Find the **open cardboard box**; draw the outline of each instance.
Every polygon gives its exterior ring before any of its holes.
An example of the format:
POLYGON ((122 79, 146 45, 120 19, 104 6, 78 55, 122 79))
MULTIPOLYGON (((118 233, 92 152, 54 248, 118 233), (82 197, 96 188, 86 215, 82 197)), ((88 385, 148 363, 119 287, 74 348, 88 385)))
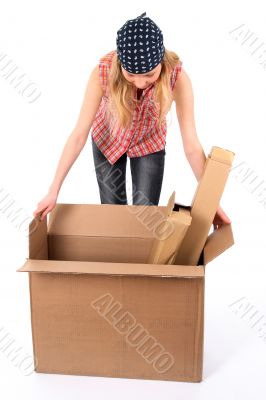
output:
MULTIPOLYGON (((42 222, 34 218, 29 226, 29 258, 19 270, 29 272, 29 280, 33 347, 36 372, 179 381, 198 382, 202 381, 204 338, 204 290, 205 266, 227 249, 234 243, 231 225, 225 225, 209 234, 197 265, 170 265, 146 263, 153 243, 156 223, 166 215, 167 206, 149 206, 98 204, 66 204, 58 203, 48 217, 42 222)), ((173 210, 177 211, 185 205, 175 203, 173 210)))

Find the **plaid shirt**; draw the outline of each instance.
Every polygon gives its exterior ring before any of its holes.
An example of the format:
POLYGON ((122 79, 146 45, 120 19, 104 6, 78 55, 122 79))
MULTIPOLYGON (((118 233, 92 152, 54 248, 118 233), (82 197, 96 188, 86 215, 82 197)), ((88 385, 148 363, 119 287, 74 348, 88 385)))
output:
MULTIPOLYGON (((158 110, 158 104, 153 100, 152 96, 155 89, 154 84, 148 86, 142 93, 139 103, 133 113, 133 120, 130 128, 119 128, 114 138, 110 134, 112 128, 105 115, 108 98, 108 90, 107 83, 113 56, 117 52, 114 50, 100 58, 99 67, 99 71, 100 83, 103 89, 104 93, 91 128, 91 135, 98 147, 110 163, 113 164, 126 152, 129 157, 137 157, 156 152, 165 148, 167 128, 166 117, 164 117, 161 127, 157 124, 156 119, 159 115, 158 110)), ((180 60, 178 65, 173 68, 170 81, 171 89, 173 90, 176 80, 182 68, 182 61, 180 60)))

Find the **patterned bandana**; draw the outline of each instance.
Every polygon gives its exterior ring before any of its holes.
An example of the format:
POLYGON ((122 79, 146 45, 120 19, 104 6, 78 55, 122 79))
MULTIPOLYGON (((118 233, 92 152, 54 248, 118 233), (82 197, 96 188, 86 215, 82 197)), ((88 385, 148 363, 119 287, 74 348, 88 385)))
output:
POLYGON ((161 61, 164 55, 165 50, 163 42, 163 35, 159 27, 148 17, 146 17, 146 12, 132 20, 128 20, 117 32, 116 45, 117 43, 117 55, 124 69, 133 74, 138 74, 147 73, 155 68, 161 61))

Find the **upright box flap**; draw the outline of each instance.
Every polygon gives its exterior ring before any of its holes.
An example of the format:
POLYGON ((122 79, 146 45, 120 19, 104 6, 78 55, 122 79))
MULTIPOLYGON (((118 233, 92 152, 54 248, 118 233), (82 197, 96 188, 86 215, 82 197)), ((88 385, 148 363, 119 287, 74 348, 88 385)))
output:
POLYGON ((29 258, 34 259, 48 259, 48 255, 47 232, 47 216, 44 217, 46 218, 42 221, 38 218, 33 218, 29 225, 29 258))
POLYGON ((166 207, 167 212, 166 213, 167 215, 165 216, 170 216, 172 214, 175 204, 175 192, 174 190, 168 201, 168 203, 166 207))
POLYGON ((190 265, 197 265, 200 255, 201 254, 205 244, 216 213, 219 206, 219 203, 225 186, 230 172, 230 167, 235 153, 213 145, 211 152, 206 159, 205 165, 192 200, 191 207, 191 211, 192 221, 183 240, 178 253, 174 261, 175 264, 190 265))
POLYGON ((208 237, 205 244, 203 252, 204 256, 204 264, 208 263, 218 256, 234 244, 234 239, 231 224, 225 224, 220 227, 212 232, 208 237))
POLYGON ((153 229, 164 219, 166 214, 166 206, 140 205, 99 204, 75 204, 57 203, 55 208, 50 212, 48 227, 48 235, 67 235, 90 236, 101 237, 105 236, 112 237, 143 237, 145 238, 153 236, 153 229))
POLYGON ((120 275, 133 275, 161 277, 173 277, 196 278, 200 278, 204 276, 204 270, 203 266, 181 266, 163 265, 159 264, 155 265, 150 264, 130 263, 112 263, 100 262, 78 261, 66 261, 44 260, 30 260, 28 259, 21 268, 18 269, 17 272, 31 272, 54 273, 88 274, 120 275))
POLYGON ((227 163, 231 167, 235 154, 233 151, 216 146, 213 146, 208 156, 212 158, 212 159, 223 163, 227 163))
POLYGON ((158 233, 157 237, 154 239, 153 246, 150 252, 147 262, 150 264, 172 264, 173 262, 174 256, 177 252, 189 226, 191 222, 191 216, 189 211, 180 207, 179 211, 172 211, 161 225, 161 229, 158 233))

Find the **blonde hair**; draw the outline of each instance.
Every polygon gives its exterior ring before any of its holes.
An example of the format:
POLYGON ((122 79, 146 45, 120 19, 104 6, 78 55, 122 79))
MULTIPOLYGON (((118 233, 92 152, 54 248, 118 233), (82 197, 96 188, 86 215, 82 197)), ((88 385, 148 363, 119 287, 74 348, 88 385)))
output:
MULTIPOLYGON (((121 64, 116 52, 113 57, 108 82, 109 100, 107 104, 107 114, 112 128, 111 133, 114 137, 115 128, 129 128, 132 122, 133 113, 137 103, 137 101, 134 97, 134 90, 133 86, 124 76, 121 69, 121 64)), ((170 83, 170 79, 173 68, 179 63, 180 59, 178 55, 175 52, 165 49, 165 53, 161 63, 161 71, 159 77, 156 82, 153 100, 156 102, 159 107, 159 117, 156 122, 160 125, 171 106, 173 98, 170 83)))

